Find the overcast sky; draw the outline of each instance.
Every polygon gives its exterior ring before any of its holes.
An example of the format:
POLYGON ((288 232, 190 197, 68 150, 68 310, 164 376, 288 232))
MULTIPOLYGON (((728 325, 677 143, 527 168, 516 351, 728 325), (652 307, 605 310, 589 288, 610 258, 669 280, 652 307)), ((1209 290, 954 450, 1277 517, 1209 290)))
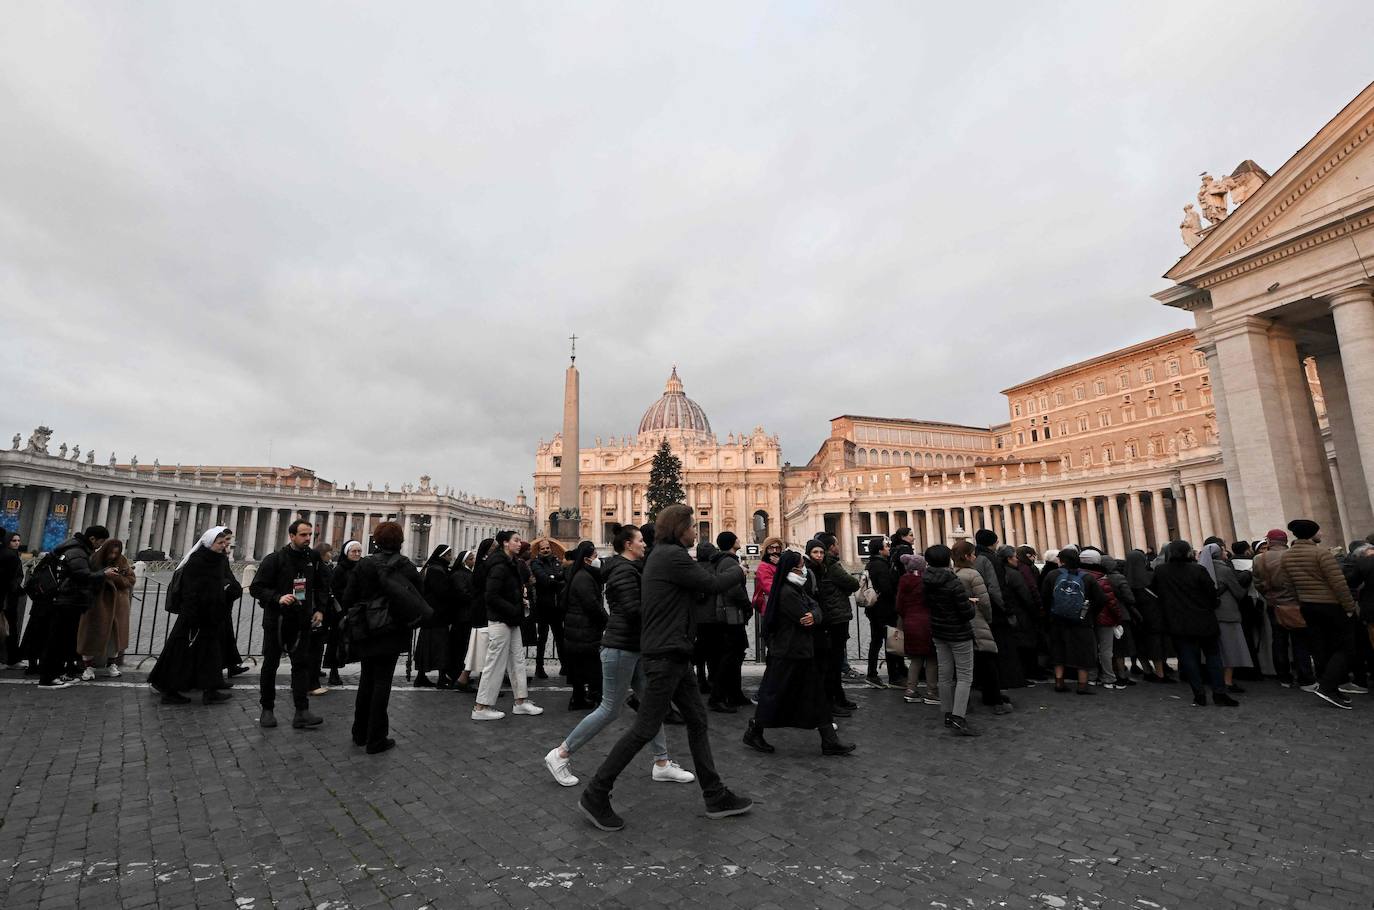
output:
POLYGON ((4 438, 45 421, 62 441, 151 463, 303 464, 338 482, 435 480, 506 499, 530 479, 536 442, 558 431, 569 333, 579 334, 583 439, 632 433, 674 364, 720 436, 762 423, 800 465, 828 434, 828 418, 847 412, 984 424, 1007 419, 1002 388, 1050 369, 1192 323, 1149 298, 1183 249, 1176 226, 1203 170, 1226 174, 1247 156, 1272 172, 1369 82, 1374 3, 970 4, 960 11, 913 3, 406 3, 402 4, 7 2, 0 38, 0 281, 4 438))

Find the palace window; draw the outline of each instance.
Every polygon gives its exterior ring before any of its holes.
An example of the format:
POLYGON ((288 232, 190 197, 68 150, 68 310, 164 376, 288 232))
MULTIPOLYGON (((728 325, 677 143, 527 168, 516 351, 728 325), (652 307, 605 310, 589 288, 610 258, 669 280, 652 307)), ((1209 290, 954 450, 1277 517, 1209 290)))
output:
POLYGON ((1179 359, 1170 359, 1167 363, 1167 375, 1172 376, 1178 376, 1181 371, 1181 365, 1179 359))
POLYGON ((1111 463, 1113 460, 1114 454, 1112 445, 1108 445, 1103 447, 1102 451, 1103 463, 1111 463))
POLYGON ((1138 445, 1136 441, 1132 440, 1125 443, 1125 457, 1128 459, 1133 459, 1138 457, 1138 445))
POLYGON ((1062 420, 1058 422, 1058 433, 1060 436, 1064 436, 1068 434, 1068 425, 1067 421, 1062 420))
POLYGON ((1063 406, 1065 403, 1065 397, 1063 391, 1057 391, 1054 393, 1055 405, 1058 406, 1063 406))
POLYGON ((1099 379, 1094 382, 1094 394, 1098 396, 1104 395, 1106 391, 1106 385, 1105 380, 1099 379))
POLYGON ((1159 417, 1160 412, 1158 399, 1151 398, 1146 402, 1147 416, 1150 417, 1159 417))
POLYGON ((1033 414, 1037 413, 1037 401, 1033 398, 1028 399, 1026 404, 1028 413, 1033 414))
POLYGON ((1098 427, 1109 427, 1111 424, 1110 412, 1106 410, 1100 410, 1098 413, 1098 427))
POLYGON ((1013 414, 1016 418, 1022 416, 1022 408, 1020 403, 1015 403, 1013 406, 1013 414))
POLYGON ((1075 401, 1083 401, 1085 398, 1085 388, 1082 384, 1074 386, 1073 392, 1075 401))
POLYGON ((1194 353, 1193 357, 1196 368, 1200 369, 1205 368, 1205 354, 1199 351, 1194 353))
POLYGON ((1085 449, 1081 451, 1080 460, 1080 464, 1084 466, 1092 465, 1092 454, 1090 449, 1085 449))
POLYGON ((1017 445, 1025 445, 1025 436, 1024 432, 1018 431, 1016 434, 1017 445))
POLYGON ((1200 393, 1201 401, 1202 406, 1209 406, 1213 404, 1212 390, 1208 387, 1203 386, 1200 393))
POLYGON ((1123 407, 1122 416, 1123 423, 1133 422, 1135 419, 1135 410, 1133 405, 1128 405, 1123 407))
POLYGON ((1035 428, 1030 431, 1031 441, 1034 442, 1039 442, 1038 432, 1035 428))
POLYGON ((1039 406, 1042 411, 1048 410, 1048 397, 1045 395, 1041 395, 1039 398, 1039 406))
POLYGON ((1152 365, 1146 365, 1141 370, 1141 380, 1146 383, 1153 382, 1155 378, 1154 370, 1152 365))
POLYGON ((754 455, 754 465, 765 465, 765 457, 764 453, 760 452, 756 452, 754 455))
POLYGON ((1173 412, 1181 412, 1185 410, 1186 404, 1185 395, 1180 394, 1173 396, 1172 400, 1173 412))
POLYGON ((1089 428, 1089 420, 1087 415, 1079 415, 1077 418, 1077 426, 1079 432, 1086 432, 1089 428))
POLYGON ((1125 390, 1129 385, 1129 381, 1126 373, 1122 373, 1117 376, 1118 391, 1125 390))
MULTIPOLYGON (((856 452, 856 464, 861 466, 867 464, 867 451, 860 447, 856 452)), ((759 457, 756 454, 756 464, 759 457)))

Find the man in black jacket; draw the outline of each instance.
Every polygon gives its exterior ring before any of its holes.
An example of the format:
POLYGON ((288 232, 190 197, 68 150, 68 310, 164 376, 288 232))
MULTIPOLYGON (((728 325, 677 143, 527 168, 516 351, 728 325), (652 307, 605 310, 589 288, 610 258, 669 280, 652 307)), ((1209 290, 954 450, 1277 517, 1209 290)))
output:
POLYGON ((642 632, 641 641, 642 665, 646 682, 635 724, 618 740, 579 799, 579 809, 598 828, 609 831, 622 830, 624 823, 611 807, 610 793, 619 774, 658 731, 671 705, 675 705, 685 720, 698 782, 702 788, 708 818, 722 818, 750 811, 753 801, 733 795, 715 771, 710 745, 707 718, 696 684, 691 663, 695 630, 694 603, 697 594, 718 594, 739 583, 742 568, 717 574, 693 560, 686 551, 697 542, 693 510, 687 505, 673 505, 663 510, 656 521, 657 543, 644 568, 641 593, 642 632))
POLYGON ((264 634, 260 684, 261 726, 267 728, 278 726, 274 713, 276 676, 283 650, 289 655, 291 663, 291 685, 294 708, 293 729, 308 729, 320 726, 324 720, 309 711, 309 694, 312 675, 311 630, 321 625, 328 605, 329 588, 322 572, 319 554, 310 546, 314 527, 305 520, 297 519, 288 526, 288 545, 264 557, 250 586, 250 592, 262 608, 264 634))
POLYGON ((723 531, 717 537, 716 545, 719 551, 712 563, 712 570, 717 574, 729 574, 739 581, 713 598, 715 618, 718 625, 718 641, 710 673, 713 687, 708 706, 715 712, 736 714, 737 708, 753 704, 742 692, 742 664, 748 648, 747 623, 754 613, 738 554, 741 544, 736 534, 730 531, 723 531))
POLYGON ((63 668, 75 652, 77 633, 81 616, 92 605, 94 598, 105 578, 118 573, 113 566, 102 571, 92 570, 90 563, 91 556, 110 536, 104 526, 94 525, 87 528, 84 533, 76 533, 52 552, 58 563, 59 584, 50 607, 52 611, 47 640, 39 670, 39 688, 47 691, 70 687, 75 681, 62 674, 63 668))
POLYGON ((556 650, 561 658, 563 651, 563 613, 558 600, 563 581, 563 562, 553 554, 550 542, 544 539, 539 545, 536 558, 530 562, 530 570, 534 581, 537 637, 536 650, 536 678, 548 679, 544 665, 545 655, 548 638, 552 634, 556 650))
POLYGON ((818 599, 825 613, 826 665, 825 692, 834 705, 834 713, 843 717, 859 706, 844 695, 842 681, 847 661, 847 643, 850 637, 849 624, 853 618, 852 596, 861 585, 841 563, 839 544, 836 536, 827 532, 821 532, 814 538, 826 547, 824 571, 818 581, 818 599))
MULTIPOLYGON (((891 546, 885 539, 878 542, 876 549, 871 549, 871 555, 866 568, 870 583, 877 594, 877 602, 864 610, 870 626, 870 639, 868 651, 868 667, 865 681, 874 688, 888 688, 876 671, 879 654, 885 649, 887 627, 897 625, 896 602, 896 584, 891 562, 891 546)), ((906 682, 906 666, 902 655, 887 653, 886 658, 890 684, 894 688, 904 687, 906 682)))

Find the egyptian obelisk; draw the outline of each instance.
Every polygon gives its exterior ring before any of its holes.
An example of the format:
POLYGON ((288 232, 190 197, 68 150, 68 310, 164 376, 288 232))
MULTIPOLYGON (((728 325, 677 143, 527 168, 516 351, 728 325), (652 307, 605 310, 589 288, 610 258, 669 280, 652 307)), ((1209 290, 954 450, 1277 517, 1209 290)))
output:
POLYGON ((571 509, 571 514, 579 517, 569 522, 572 526, 571 534, 560 526, 559 537, 575 539, 580 535, 579 493, 580 485, 579 398, 579 374, 575 365, 576 355, 576 334, 571 336, 572 347, 571 360, 565 376, 565 393, 563 418, 560 493, 560 510, 565 516, 571 509))

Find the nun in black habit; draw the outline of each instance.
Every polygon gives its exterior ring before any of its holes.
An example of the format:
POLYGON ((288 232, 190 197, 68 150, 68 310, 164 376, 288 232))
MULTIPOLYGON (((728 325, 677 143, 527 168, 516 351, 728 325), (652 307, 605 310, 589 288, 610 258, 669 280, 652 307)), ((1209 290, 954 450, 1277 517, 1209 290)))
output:
POLYGON ((231 605, 242 596, 242 587, 233 575, 227 555, 232 538, 232 530, 221 525, 206 531, 179 565, 179 612, 149 678, 149 685, 161 693, 163 704, 186 704, 191 700, 180 694, 183 690, 201 689, 203 704, 220 703, 230 698, 222 673, 225 664, 224 625, 230 622, 231 605))
POLYGON ((437 688, 451 689, 456 673, 450 647, 451 639, 449 627, 458 611, 459 596, 451 571, 454 554, 449 545, 438 545, 432 552, 420 573, 422 593, 435 615, 434 625, 419 631, 415 652, 416 687, 434 687, 427 675, 431 670, 438 673, 437 688))
POLYGON ((815 659, 815 638, 823 628, 823 610, 807 589, 806 569, 801 553, 789 549, 781 555, 765 611, 765 634, 769 643, 766 669, 757 694, 758 706, 743 739, 744 743, 760 752, 771 753, 775 748, 764 739, 763 731, 768 728, 791 727, 819 730, 823 755, 844 755, 854 751, 854 744, 841 743, 837 736, 821 669, 815 659))

